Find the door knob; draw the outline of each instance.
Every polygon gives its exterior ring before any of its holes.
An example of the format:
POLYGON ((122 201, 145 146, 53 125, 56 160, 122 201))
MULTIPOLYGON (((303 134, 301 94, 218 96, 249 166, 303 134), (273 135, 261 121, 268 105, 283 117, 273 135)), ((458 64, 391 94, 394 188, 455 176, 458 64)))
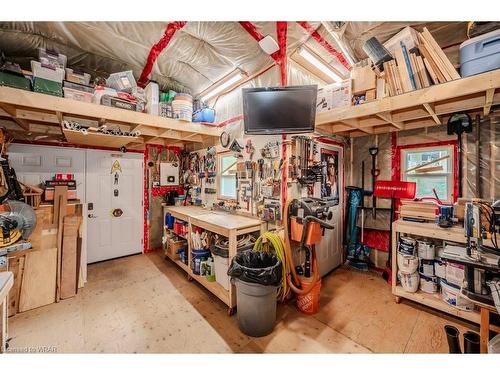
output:
POLYGON ((93 214, 88 214, 88 218, 96 218, 98 217, 93 214))

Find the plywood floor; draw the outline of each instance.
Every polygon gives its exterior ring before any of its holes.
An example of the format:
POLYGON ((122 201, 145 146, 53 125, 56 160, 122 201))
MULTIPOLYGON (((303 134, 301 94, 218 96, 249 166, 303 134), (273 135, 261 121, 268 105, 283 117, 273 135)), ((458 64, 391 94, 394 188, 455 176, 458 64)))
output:
POLYGON ((114 352, 191 353, 365 353, 369 352, 412 353, 439 353, 448 351, 443 326, 450 321, 462 331, 475 327, 406 303, 396 304, 386 283, 375 274, 359 272, 341 268, 324 278, 321 293, 321 310, 316 316, 307 316, 297 312, 293 304, 278 306, 278 324, 270 336, 252 339, 238 330, 236 317, 227 317, 225 305, 196 282, 188 282, 185 273, 159 253, 128 257, 89 266, 88 282, 75 298, 20 314, 10 319, 11 351, 22 352, 43 350, 75 353, 114 352))

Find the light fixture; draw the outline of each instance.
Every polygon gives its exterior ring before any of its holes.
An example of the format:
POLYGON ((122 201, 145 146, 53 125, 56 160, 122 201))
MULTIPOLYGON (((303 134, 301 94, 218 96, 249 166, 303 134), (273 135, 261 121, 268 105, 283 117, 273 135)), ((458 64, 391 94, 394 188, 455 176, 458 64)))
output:
POLYGON ((238 82, 244 78, 244 76, 241 71, 237 69, 219 81, 214 84, 206 90, 204 92, 200 93, 202 102, 206 102, 210 99, 217 95, 238 82))
POLYGON ((306 60, 320 70, 320 71, 328 76, 336 82, 342 81, 342 78, 338 74, 334 72, 332 68, 327 65, 314 55, 305 48, 300 48, 298 52, 300 56, 306 60))

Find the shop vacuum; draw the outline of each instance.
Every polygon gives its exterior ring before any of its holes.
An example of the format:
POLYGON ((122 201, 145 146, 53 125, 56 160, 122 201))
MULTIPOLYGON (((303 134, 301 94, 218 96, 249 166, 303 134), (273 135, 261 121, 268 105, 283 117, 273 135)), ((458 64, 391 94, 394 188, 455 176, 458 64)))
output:
POLYGON ((297 308, 302 312, 308 314, 315 314, 319 308, 319 297, 321 285, 321 279, 319 275, 315 245, 320 242, 324 234, 324 229, 334 229, 334 226, 325 221, 331 219, 332 214, 328 209, 333 205, 333 201, 326 200, 315 198, 302 198, 287 201, 285 208, 285 255, 287 259, 286 266, 287 282, 291 290, 296 296, 297 308), (292 252, 290 241, 291 240, 299 243, 296 254, 304 260, 296 266, 294 260, 297 259, 292 252))

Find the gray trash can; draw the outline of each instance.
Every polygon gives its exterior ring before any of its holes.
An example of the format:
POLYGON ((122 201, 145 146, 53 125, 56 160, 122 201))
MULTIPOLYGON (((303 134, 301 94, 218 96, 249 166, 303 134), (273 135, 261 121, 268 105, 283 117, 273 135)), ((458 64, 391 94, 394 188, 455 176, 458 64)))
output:
POLYGON ((237 300, 237 317, 240 330, 247 335, 254 337, 259 337, 267 335, 271 333, 275 325, 276 319, 277 291, 278 287, 272 285, 268 286, 255 283, 250 283, 237 279, 232 279, 236 286, 237 300))

